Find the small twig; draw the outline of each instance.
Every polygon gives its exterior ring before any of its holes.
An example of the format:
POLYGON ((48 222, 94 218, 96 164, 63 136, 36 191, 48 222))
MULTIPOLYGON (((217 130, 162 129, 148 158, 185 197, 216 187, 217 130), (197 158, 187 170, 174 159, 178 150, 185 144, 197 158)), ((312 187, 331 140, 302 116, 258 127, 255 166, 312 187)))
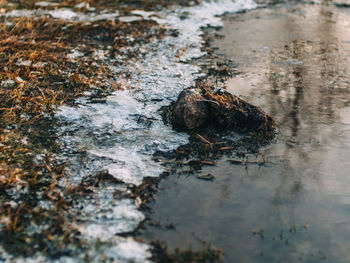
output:
POLYGON ((204 137, 198 134, 196 134, 196 137, 201 140, 201 141, 211 145, 212 143, 209 141, 204 137))

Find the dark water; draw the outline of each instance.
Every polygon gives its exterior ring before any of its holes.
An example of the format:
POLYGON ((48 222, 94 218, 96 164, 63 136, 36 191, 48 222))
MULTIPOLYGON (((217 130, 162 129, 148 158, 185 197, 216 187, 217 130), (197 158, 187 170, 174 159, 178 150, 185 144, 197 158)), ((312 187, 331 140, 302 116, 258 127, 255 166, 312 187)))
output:
MULTIPOLYGON (((217 167, 203 167, 201 173, 212 173, 216 178, 211 182, 199 180, 192 176, 171 176, 161 181, 152 209, 152 220, 159 222, 162 226, 173 223, 175 230, 149 226, 143 232, 142 237, 151 240, 158 239, 166 241, 170 248, 198 248, 201 241, 212 241, 216 246, 224 249, 224 262, 350 262, 350 91, 349 87, 350 33, 350 9, 341 9, 332 5, 284 5, 266 9, 261 9, 225 18, 225 25, 221 32, 225 37, 212 44, 219 48, 217 52, 231 59, 238 65, 239 75, 228 82, 228 90, 247 99, 275 117, 280 130, 278 141, 262 149, 258 159, 267 161, 262 166, 253 162, 246 165, 236 165, 229 162, 230 156, 217 160, 217 167)), ((257 157, 251 156, 249 161, 257 157)))

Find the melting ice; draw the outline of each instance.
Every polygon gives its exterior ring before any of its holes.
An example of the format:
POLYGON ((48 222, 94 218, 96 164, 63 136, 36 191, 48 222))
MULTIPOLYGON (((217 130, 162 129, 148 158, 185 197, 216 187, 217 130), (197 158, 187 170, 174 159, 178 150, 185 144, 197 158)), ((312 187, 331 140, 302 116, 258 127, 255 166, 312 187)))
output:
MULTIPOLYGON (((176 29, 179 33, 177 37, 168 36, 161 40, 156 40, 139 48, 139 56, 128 60, 125 65, 114 69, 116 76, 124 72, 132 71, 132 78, 128 81, 129 89, 115 92, 102 103, 91 103, 88 95, 78 99, 74 106, 62 106, 55 112, 60 124, 58 128, 59 142, 64 150, 65 158, 69 159, 70 164, 67 171, 70 176, 69 181, 73 184, 77 184, 86 177, 106 169, 112 176, 126 184, 140 185, 145 177, 157 177, 166 169, 152 157, 156 151, 171 151, 186 143, 188 138, 185 133, 176 132, 164 124, 159 113, 160 107, 171 103, 184 88, 191 86, 200 74, 200 68, 185 62, 205 54, 201 49, 203 40, 201 28, 207 25, 220 26, 222 21, 216 16, 228 12, 235 12, 256 7, 255 2, 248 0, 219 0, 217 1, 205 1, 201 5, 154 13, 136 10, 130 18, 121 18, 126 22, 135 20, 139 16, 148 19, 152 19, 170 29, 176 29), (186 20, 179 17, 186 12, 186 20), (83 158, 78 152, 85 152, 83 158)), ((147 262, 149 245, 139 243, 130 238, 117 237, 117 234, 134 230, 144 217, 134 200, 130 199, 115 200, 113 193, 117 191, 128 191, 126 185, 112 185, 97 186, 92 197, 77 201, 72 210, 73 214, 78 213, 78 218, 86 223, 79 228, 83 237, 93 243, 102 240, 109 244, 101 248, 109 258, 123 262, 147 262)), ((91 15, 87 16, 66 9, 49 11, 53 17, 61 19, 95 20, 91 15)), ((98 20, 118 16, 118 12, 107 15, 97 15, 98 20)), ((7 16, 28 14, 25 10, 14 10, 7 16)), ((78 49, 67 56, 73 59, 81 54, 78 49)), ((105 62, 109 66, 113 66, 113 61, 105 62)), ((123 81, 114 79, 110 81, 123 81)))

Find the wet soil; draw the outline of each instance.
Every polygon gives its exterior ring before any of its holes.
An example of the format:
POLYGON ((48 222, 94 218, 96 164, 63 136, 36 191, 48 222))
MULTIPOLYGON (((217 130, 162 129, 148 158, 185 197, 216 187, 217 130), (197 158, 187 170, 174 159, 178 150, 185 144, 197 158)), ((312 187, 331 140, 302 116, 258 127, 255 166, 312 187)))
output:
MULTIPOLYGON (((233 60, 238 74, 227 82, 227 90, 244 98, 263 109, 275 118, 280 132, 276 142, 252 151, 243 147, 235 148, 218 158, 209 157, 210 161, 194 169, 182 166, 160 181, 154 201, 149 203, 148 220, 140 231, 140 236, 148 241, 158 240, 165 241, 170 249, 181 248, 200 248, 203 241, 212 242, 218 247, 224 249, 224 262, 349 262, 350 207, 348 170, 350 165, 350 118, 349 66, 350 44, 350 11, 345 5, 321 4, 283 4, 239 14, 226 16, 224 26, 220 32, 224 37, 211 43, 217 55, 233 60)), ((221 137, 236 138, 234 134, 221 137)))

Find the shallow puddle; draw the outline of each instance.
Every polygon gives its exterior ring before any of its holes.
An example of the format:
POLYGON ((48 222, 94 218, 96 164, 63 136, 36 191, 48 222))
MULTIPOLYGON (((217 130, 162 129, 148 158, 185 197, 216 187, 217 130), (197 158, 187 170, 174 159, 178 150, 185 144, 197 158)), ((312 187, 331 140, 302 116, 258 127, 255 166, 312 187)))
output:
POLYGON ((146 225, 141 237, 151 240, 159 239, 165 241, 170 248, 199 248, 202 241, 212 241, 216 247, 224 248, 224 262, 350 262, 350 240, 350 179, 349 175, 350 159, 350 116, 349 64, 350 46, 350 10, 329 5, 283 5, 272 8, 259 9, 242 14, 227 16, 221 34, 226 36, 212 44, 219 48, 217 52, 233 60, 238 66, 239 75, 227 82, 228 90, 261 107, 276 119, 279 129, 279 134, 276 142, 260 150, 258 155, 246 155, 241 164, 237 161, 237 156, 226 156, 217 161, 217 166, 203 167, 199 174, 212 174, 216 178, 212 181, 200 180, 194 176, 179 176, 174 174, 161 181, 152 209, 151 218, 161 226, 146 225))

